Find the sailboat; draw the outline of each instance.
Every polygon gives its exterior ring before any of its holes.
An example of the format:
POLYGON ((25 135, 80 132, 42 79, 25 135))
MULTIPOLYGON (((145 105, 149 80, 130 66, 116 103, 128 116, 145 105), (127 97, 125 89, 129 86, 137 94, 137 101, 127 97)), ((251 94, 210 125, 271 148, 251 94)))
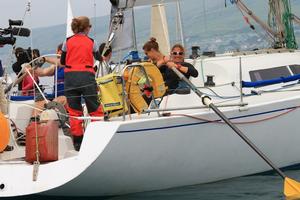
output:
MULTIPOLYGON (((159 105, 155 103, 148 108, 139 113, 129 115, 124 113, 117 117, 112 117, 107 121, 88 122, 86 128, 82 145, 79 152, 74 150, 71 139, 60 130, 58 140, 59 160, 52 162, 31 164, 24 160, 25 148, 15 144, 14 151, 0 153, 0 197, 18 196, 41 193, 41 194, 65 196, 105 196, 163 189, 188 185, 206 183, 268 171, 270 167, 229 128, 213 111, 210 107, 201 104, 201 100, 194 92, 189 94, 172 94, 159 99, 159 105)), ((200 88, 205 95, 210 97, 216 106, 263 152, 279 167, 285 167, 300 164, 299 149, 300 135, 298 131, 300 88, 299 82, 300 52, 295 49, 295 43, 286 40, 286 31, 278 35, 275 31, 276 48, 243 52, 236 52, 219 55, 201 56, 186 60, 195 64, 201 74, 200 78, 190 80, 194 85, 200 88)), ((10 100, 8 117, 15 123, 18 129, 24 130, 30 117, 33 107, 33 100, 23 101, 10 100)), ((146 1, 133 1, 124 5, 123 9, 140 5, 144 5, 146 1)), ((133 63, 130 67, 142 67, 145 65, 133 63)), ((241 1, 234 1, 241 6, 241 1)), ((88 121, 90 117, 82 117, 88 121)))

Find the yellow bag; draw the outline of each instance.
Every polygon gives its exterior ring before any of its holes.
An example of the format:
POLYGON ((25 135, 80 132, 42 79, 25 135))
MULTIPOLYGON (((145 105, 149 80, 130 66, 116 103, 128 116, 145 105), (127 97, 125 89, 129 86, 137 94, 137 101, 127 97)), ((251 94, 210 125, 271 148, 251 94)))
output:
POLYGON ((128 109, 125 101, 123 104, 122 93, 122 77, 115 74, 116 73, 112 73, 105 76, 96 79, 96 81, 99 87, 99 95, 100 101, 103 107, 104 112, 108 113, 109 117, 117 116, 124 111, 127 112, 128 109))

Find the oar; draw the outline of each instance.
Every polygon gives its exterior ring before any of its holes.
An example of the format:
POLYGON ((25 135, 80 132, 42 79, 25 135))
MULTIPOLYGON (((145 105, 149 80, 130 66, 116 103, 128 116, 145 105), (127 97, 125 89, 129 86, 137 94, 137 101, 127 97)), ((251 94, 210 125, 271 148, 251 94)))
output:
POLYGON ((172 67, 172 70, 176 73, 178 77, 182 80, 202 99, 202 103, 207 106, 211 108, 226 124, 234 130, 234 132, 238 134, 255 152, 271 167, 284 179, 284 195, 289 199, 295 199, 300 198, 300 183, 294 180, 287 177, 262 151, 261 152, 258 148, 254 143, 252 143, 250 139, 244 135, 240 129, 239 129, 214 105, 209 97, 201 92, 201 91, 197 89, 197 87, 193 84, 180 72, 174 67, 172 67))

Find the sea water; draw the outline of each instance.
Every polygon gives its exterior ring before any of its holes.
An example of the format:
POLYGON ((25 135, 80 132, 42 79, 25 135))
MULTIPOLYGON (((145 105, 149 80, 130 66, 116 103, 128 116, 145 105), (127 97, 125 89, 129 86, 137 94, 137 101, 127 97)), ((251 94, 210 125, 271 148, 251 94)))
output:
MULTIPOLYGON (((274 173, 264 174, 235 178, 212 183, 181 187, 165 190, 147 192, 111 197, 53 197, 33 195, 23 197, 13 198, 15 200, 35 200, 39 199, 46 200, 217 200, 215 199, 222 200, 284 200, 283 191, 283 179, 278 175, 274 173)), ((283 172, 290 178, 300 181, 300 169, 299 166, 295 169, 283 172)))

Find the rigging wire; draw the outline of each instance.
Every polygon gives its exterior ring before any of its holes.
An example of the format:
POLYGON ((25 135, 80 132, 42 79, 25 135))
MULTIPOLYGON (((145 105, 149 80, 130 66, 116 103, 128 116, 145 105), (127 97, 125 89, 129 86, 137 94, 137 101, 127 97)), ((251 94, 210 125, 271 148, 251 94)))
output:
POLYGON ((266 32, 267 36, 264 35, 259 33, 256 29, 254 25, 250 22, 249 18, 247 17, 243 11, 240 6, 236 5, 238 6, 236 6, 238 10, 239 10, 242 15, 244 20, 245 20, 246 24, 248 24, 251 30, 252 30, 259 36, 265 39, 269 44, 270 45, 272 45, 275 41, 275 39, 272 34, 267 31, 266 32))
POLYGON ((176 41, 179 43, 180 42, 184 48, 186 46, 185 44, 184 35, 183 26, 183 22, 181 12, 181 4, 179 0, 177 0, 176 3, 176 41))
POLYGON ((94 38, 96 41, 96 37, 97 33, 96 35, 97 23, 97 18, 96 20, 97 13, 97 7, 96 0, 94 0, 93 6, 94 14, 94 29, 93 30, 94 38))
POLYGON ((33 58, 33 48, 34 50, 33 45, 33 38, 32 27, 31 29, 32 23, 31 25, 32 21, 32 17, 31 6, 31 0, 28 0, 26 12, 28 13, 29 17, 29 28, 31 32, 30 37, 30 44, 32 56, 33 58))
POLYGON ((207 33, 207 10, 206 7, 207 9, 206 4, 206 0, 203 0, 203 13, 204 27, 204 32, 207 33))

